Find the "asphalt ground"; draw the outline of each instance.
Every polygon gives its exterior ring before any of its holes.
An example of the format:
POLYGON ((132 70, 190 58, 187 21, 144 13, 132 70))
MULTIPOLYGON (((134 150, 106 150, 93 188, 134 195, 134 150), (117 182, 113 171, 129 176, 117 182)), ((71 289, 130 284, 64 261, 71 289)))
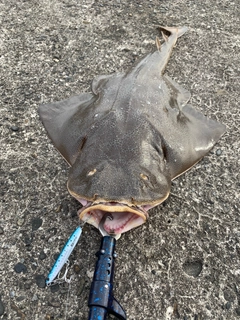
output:
POLYGON ((44 280, 66 240, 78 224, 77 211, 81 206, 67 192, 66 183, 69 169, 48 138, 37 113, 39 103, 58 100, 89 90, 93 76, 125 70, 146 54, 155 49, 155 38, 158 33, 156 26, 188 26, 189 30, 177 43, 165 72, 192 93, 191 104, 205 114, 225 124, 228 130, 210 153, 193 168, 172 183, 172 194, 164 204, 152 210, 148 222, 144 225, 123 235, 117 243, 117 257, 115 269, 115 296, 126 310, 129 319, 169 320, 174 319, 194 320, 213 319, 219 320, 240 318, 240 273, 239 158, 239 116, 239 1, 190 1, 180 1, 62 0, 23 1, 2 0, 0 4, 0 59, 1 201, 0 236, 0 319, 48 320, 53 319, 87 319, 88 310, 87 301, 96 259, 95 254, 100 244, 100 233, 93 227, 86 225, 79 243, 70 258, 70 272, 74 277, 69 287, 67 283, 44 289, 44 280))

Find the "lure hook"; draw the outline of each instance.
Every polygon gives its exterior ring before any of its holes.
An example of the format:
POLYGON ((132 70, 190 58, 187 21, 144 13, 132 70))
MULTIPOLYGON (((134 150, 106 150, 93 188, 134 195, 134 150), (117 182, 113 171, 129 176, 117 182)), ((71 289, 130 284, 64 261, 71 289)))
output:
POLYGON ((106 236, 110 236, 115 237, 115 234, 113 233, 108 233, 104 228, 104 224, 107 219, 112 220, 113 220, 113 217, 111 213, 107 212, 103 215, 103 216, 99 224, 98 228, 103 237, 106 236))

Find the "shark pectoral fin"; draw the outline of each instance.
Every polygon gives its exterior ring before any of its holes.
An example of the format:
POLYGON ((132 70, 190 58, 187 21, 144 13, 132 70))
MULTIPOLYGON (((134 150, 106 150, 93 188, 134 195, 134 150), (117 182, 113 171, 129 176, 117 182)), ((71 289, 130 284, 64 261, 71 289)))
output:
POLYGON ((83 125, 84 116, 89 112, 86 110, 89 106, 94 100, 94 95, 90 93, 85 93, 70 98, 62 101, 54 102, 40 105, 38 110, 40 117, 49 136, 58 150, 71 166, 74 162, 78 152, 84 142, 84 123, 83 125))
POLYGON ((210 119, 205 116, 200 112, 195 110, 191 105, 185 105, 179 115, 178 119, 178 123, 182 128, 182 132, 178 131, 178 136, 176 136, 176 143, 169 159, 169 167, 171 174, 172 179, 173 179, 190 169, 193 165, 203 158, 220 138, 222 134, 226 131, 226 127, 222 124, 214 120, 210 119))
POLYGON ((200 153, 202 157, 207 153, 220 138, 222 134, 226 131, 226 126, 222 124, 215 120, 209 118, 205 116, 200 112, 196 110, 190 105, 186 104, 182 109, 183 114, 188 118, 188 125, 190 129, 190 132, 192 136, 191 138, 195 140, 195 144, 193 144, 194 150, 200 153))
POLYGON ((181 110, 183 106, 187 104, 191 97, 191 95, 189 91, 185 89, 180 85, 168 76, 166 75, 163 76, 163 77, 173 96, 175 96, 178 104, 178 106, 181 110))

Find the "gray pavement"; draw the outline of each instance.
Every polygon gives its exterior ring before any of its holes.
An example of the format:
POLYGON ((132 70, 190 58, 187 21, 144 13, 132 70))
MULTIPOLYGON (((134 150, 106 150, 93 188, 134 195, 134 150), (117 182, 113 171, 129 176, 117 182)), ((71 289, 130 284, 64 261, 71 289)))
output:
POLYGON ((86 226, 81 239, 71 258, 70 274, 75 275, 71 285, 65 284, 51 288, 42 288, 44 279, 53 263, 54 258, 78 223, 76 213, 80 206, 68 193, 66 187, 68 166, 54 148, 47 136, 37 114, 37 108, 40 103, 61 99, 89 90, 92 78, 96 75, 126 70, 136 61, 155 48, 156 26, 161 25, 166 26, 189 26, 189 32, 179 39, 167 68, 166 73, 192 92, 191 105, 227 125, 227 132, 207 156, 192 169, 172 182, 172 194, 166 202, 152 211, 146 224, 123 235, 117 244, 118 258, 116 262, 115 295, 126 310, 129 319, 171 320, 176 319, 193 320, 214 319, 219 320, 240 318, 240 266, 239 163, 239 123, 240 119, 239 102, 239 1, 191 1, 180 1, 62 0, 23 1, 2 0, 0 4, 0 135, 1 181, 0 251, 0 319, 48 320, 53 319, 87 319, 88 310, 87 302, 92 275, 96 259, 94 255, 100 245, 100 236, 97 230, 90 226, 86 226))

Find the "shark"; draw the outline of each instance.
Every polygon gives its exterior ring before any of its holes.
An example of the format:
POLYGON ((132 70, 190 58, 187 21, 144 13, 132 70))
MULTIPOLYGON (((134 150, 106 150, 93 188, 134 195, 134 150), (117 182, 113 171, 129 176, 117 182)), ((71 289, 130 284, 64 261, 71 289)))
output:
POLYGON ((188 103, 192 94, 164 73, 165 68, 169 60, 172 50, 178 39, 187 31, 188 27, 159 27, 163 37, 163 43, 156 37, 156 50, 148 54, 126 72, 118 72, 108 75, 97 76, 92 80, 91 91, 76 95, 61 101, 47 103, 40 105, 39 110, 40 117, 53 144, 70 166, 67 187, 70 194, 80 202, 82 206, 78 213, 80 220, 85 221, 98 228, 100 221, 108 211, 113 219, 106 219, 103 226, 107 233, 119 236, 123 233, 141 225, 147 221, 150 209, 161 204, 170 195, 171 181, 188 170, 206 155, 226 130, 225 126, 217 121, 209 118, 188 103))

